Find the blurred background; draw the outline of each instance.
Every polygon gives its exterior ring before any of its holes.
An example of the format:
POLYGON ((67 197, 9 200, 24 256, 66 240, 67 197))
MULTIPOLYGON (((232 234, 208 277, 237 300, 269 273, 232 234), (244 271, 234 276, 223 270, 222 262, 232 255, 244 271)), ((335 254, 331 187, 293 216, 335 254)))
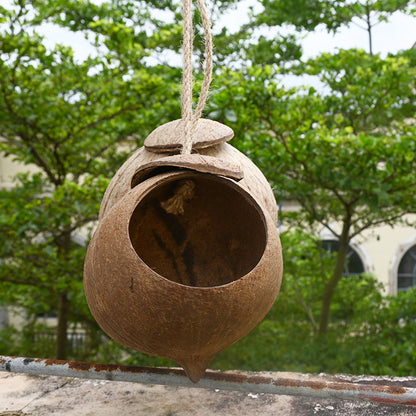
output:
MULTIPOLYGON (((416 36, 415 1, 389 0, 326 1, 262 0, 257 1, 213 0, 208 3, 213 22, 214 46, 214 79, 204 116, 230 126, 236 135, 230 143, 250 157, 264 173, 273 188, 279 209, 279 229, 284 250, 285 270, 281 292, 272 310, 254 331, 215 358, 210 368, 340 373, 414 375, 416 366, 416 214, 416 85, 416 36)), ((88 242, 97 223, 100 201, 111 177, 155 127, 180 117, 182 24, 181 5, 178 1, 7 0, 0 7, 0 348, 1 354, 144 365, 177 365, 170 361, 137 353, 109 339, 98 327, 88 309, 83 290, 83 263, 88 242)), ((196 98, 203 77, 204 43, 200 14, 195 10, 194 66, 196 98)))

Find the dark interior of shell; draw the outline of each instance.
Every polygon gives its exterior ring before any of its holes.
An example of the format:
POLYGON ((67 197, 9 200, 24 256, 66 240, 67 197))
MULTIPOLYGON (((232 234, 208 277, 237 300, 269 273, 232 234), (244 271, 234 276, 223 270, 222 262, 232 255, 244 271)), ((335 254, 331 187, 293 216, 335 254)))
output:
POLYGON ((170 280, 187 286, 210 287, 224 285, 240 278, 252 270, 262 257, 267 243, 265 223, 263 215, 257 204, 243 191, 230 181, 213 175, 190 172, 185 176, 173 177, 147 193, 135 209, 131 217, 129 227, 130 240, 137 254, 147 265, 160 275, 170 280))

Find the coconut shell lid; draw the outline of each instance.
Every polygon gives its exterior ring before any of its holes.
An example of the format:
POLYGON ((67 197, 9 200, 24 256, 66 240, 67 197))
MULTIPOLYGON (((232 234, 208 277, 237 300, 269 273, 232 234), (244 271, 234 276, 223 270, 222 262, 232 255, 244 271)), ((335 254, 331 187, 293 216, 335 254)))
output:
MULTIPOLYGON (((181 151, 184 135, 184 124, 181 118, 162 125, 157 128, 145 139, 144 144, 146 150, 158 153, 168 152, 173 153, 181 151)), ((193 149, 200 149, 208 147, 231 140, 234 135, 233 130, 229 127, 215 121, 207 119, 199 119, 196 128, 193 140, 193 149)))
POLYGON ((176 168, 191 170, 203 173, 208 173, 226 177, 238 181, 244 178, 244 174, 241 168, 237 165, 233 163, 219 159, 215 157, 196 154, 180 154, 178 155, 170 156, 166 157, 146 163, 139 167, 134 174, 131 183, 132 188, 150 177, 176 168))

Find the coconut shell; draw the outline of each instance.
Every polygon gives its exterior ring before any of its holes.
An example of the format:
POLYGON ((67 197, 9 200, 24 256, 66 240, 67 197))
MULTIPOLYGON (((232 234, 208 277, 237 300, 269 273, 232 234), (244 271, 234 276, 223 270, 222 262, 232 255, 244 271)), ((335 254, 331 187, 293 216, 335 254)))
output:
POLYGON ((88 248, 84 272, 85 293, 93 316, 108 335, 123 344, 144 353, 173 359, 183 367, 192 381, 197 382, 203 374, 213 356, 245 335, 261 321, 273 304, 278 294, 282 276, 282 254, 277 229, 277 209, 273 193, 267 180, 250 159, 225 142, 233 137, 232 130, 216 122, 201 119, 198 123, 193 144, 193 154, 179 155, 183 137, 183 123, 179 120, 160 126, 145 140, 145 146, 137 150, 120 168, 109 184, 102 201, 97 229, 88 248))
MULTIPOLYGON (((261 321, 273 304, 278 294, 282 275, 282 256, 280 243, 274 220, 253 195, 238 183, 225 177, 186 170, 164 173, 149 178, 130 189, 131 173, 140 165, 137 161, 149 155, 141 148, 124 166, 118 177, 124 184, 120 186, 113 182, 100 222, 87 251, 84 278, 85 291, 92 314, 106 333, 119 342, 144 353, 166 357, 177 361, 185 370, 192 381, 197 382, 215 354, 243 337, 261 321)), ((228 150, 234 156, 234 150, 228 150)))

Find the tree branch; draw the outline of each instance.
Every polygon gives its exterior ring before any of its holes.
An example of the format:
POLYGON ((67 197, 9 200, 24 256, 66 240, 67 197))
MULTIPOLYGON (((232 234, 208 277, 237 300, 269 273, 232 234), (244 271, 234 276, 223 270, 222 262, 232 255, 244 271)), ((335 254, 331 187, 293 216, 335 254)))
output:
POLYGON ((297 295, 299 302, 304 309, 312 325, 315 334, 318 330, 318 326, 314 317, 311 309, 306 303, 303 297, 302 293, 297 284, 295 278, 293 278, 293 283, 294 289, 297 295))
POLYGON ((29 280, 12 278, 10 277, 0 277, 0 281, 3 282, 12 284, 29 286, 36 287, 40 287, 45 289, 52 293, 53 293, 53 290, 47 285, 38 281, 34 282, 29 280))
MULTIPOLYGON (((406 211, 405 211, 398 214, 396 214, 389 217, 382 217, 384 218, 378 220, 370 221, 365 222, 362 226, 358 228, 351 234, 350 238, 352 238, 359 234, 363 231, 369 228, 371 228, 377 225, 381 224, 385 224, 393 221, 397 221, 405 215, 410 213, 406 211)), ((358 224, 359 220, 358 218, 357 220, 352 222, 352 226, 358 224)))

